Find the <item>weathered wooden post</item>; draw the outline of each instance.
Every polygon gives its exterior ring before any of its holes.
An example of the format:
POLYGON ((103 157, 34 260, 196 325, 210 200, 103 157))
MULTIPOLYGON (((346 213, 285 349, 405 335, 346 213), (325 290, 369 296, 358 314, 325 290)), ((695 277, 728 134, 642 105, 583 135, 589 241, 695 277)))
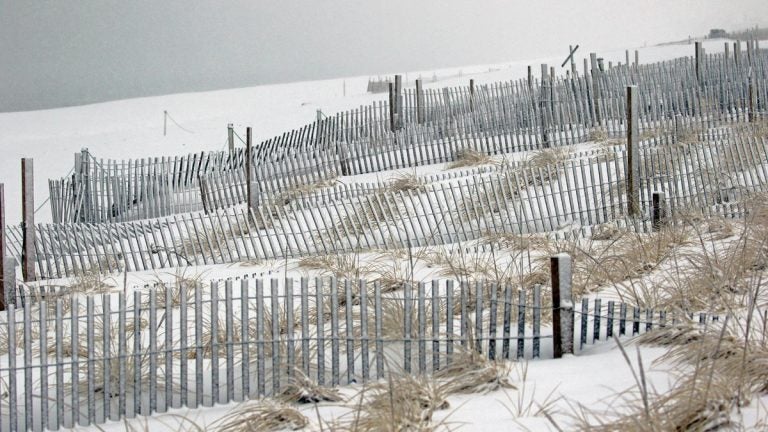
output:
POLYGON ((701 84, 702 76, 702 53, 701 42, 697 41, 695 44, 695 70, 697 82, 701 84))
POLYGON ((417 124, 422 124, 424 121, 424 102, 423 98, 424 98, 422 86, 422 82, 421 78, 415 80, 416 92, 417 119, 417 124))
POLYGON ((629 68, 630 64, 630 57, 629 50, 625 50, 625 63, 629 68))
POLYGON ((395 121, 396 117, 396 108, 395 106, 396 102, 394 93, 395 89, 394 84, 390 82, 388 86, 389 94, 389 107, 390 125, 390 129, 393 133, 396 129, 396 125, 395 121))
POLYGON ((601 117, 599 103, 599 76, 600 74, 597 63, 597 58, 596 53, 590 53, 591 74, 592 80, 592 96, 593 104, 592 102, 593 115, 596 125, 601 125, 601 117))
POLYGON ((234 133, 233 124, 229 123, 227 126, 228 142, 228 146, 230 155, 234 154, 234 133))
POLYGON ((628 212, 630 216, 637 216, 640 212, 639 188, 640 174, 639 169, 640 165, 639 150, 639 121, 637 85, 627 86, 627 100, 626 104, 627 122, 627 151, 626 174, 626 189, 628 205, 628 212))
POLYGON ((163 122, 164 136, 168 135, 167 134, 167 116, 168 118, 167 110, 164 110, 164 117, 163 122))
POLYGON ((574 51, 573 46, 569 45, 570 58, 571 74, 574 78, 576 75, 576 65, 574 57, 574 51))
POLYGON ((661 192, 653 192, 652 197, 652 227, 654 231, 658 231, 660 229, 666 218, 666 203, 665 194, 661 192))
POLYGON ((258 205, 258 197, 257 197, 259 186, 254 175, 252 137, 252 131, 251 127, 247 127, 246 130, 246 161, 245 159, 246 179, 247 204, 249 210, 254 212, 258 205))
POLYGON ((741 65, 741 42, 738 40, 734 42, 734 60, 736 65, 739 66, 741 65))
POLYGON ((470 108, 470 112, 474 112, 474 108, 475 88, 475 84, 474 79, 470 79, 469 84, 469 96, 470 108))
POLYGON ((25 282, 35 280, 35 237, 34 208, 34 191, 33 158, 22 158, 21 162, 22 180, 22 259, 22 275, 25 282))
POLYGON ((634 62, 634 64, 635 68, 639 67, 639 51, 637 50, 635 50, 634 57, 635 57, 634 62))
POLYGON ((11 257, 7 257, 6 238, 5 234, 6 222, 6 212, 4 194, 4 184, 0 183, 0 277, 2 277, 2 287, 3 291, 0 297, 0 311, 6 309, 6 305, 14 302, 15 296, 15 268, 13 264, 15 260, 11 257))
POLYGON ((551 146, 549 134, 549 107, 548 109, 549 101, 547 100, 549 97, 549 87, 550 85, 549 72, 547 64, 541 64, 541 80, 540 99, 539 104, 541 121, 542 137, 542 143, 544 148, 548 148, 551 146))
POLYGON ((563 253, 550 257, 550 264, 553 310, 553 350, 554 358, 562 358, 563 355, 569 354, 573 354, 574 336, 574 311, 572 293, 572 274, 571 257, 567 254, 563 253))
POLYGON ((604 59, 602 58, 597 58, 598 69, 600 72, 604 72, 605 68, 604 67, 604 59))
POLYGON ((529 91, 531 91, 533 87, 533 83, 532 68, 529 64, 527 67, 527 83, 529 91))

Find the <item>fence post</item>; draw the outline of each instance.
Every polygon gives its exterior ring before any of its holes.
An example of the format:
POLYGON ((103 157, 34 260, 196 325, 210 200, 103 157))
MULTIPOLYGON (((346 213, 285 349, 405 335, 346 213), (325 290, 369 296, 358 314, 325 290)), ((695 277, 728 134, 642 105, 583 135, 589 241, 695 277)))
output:
POLYGON ((553 310, 553 348, 554 358, 560 358, 564 355, 569 354, 573 354, 574 338, 574 314, 572 294, 572 288, 571 257, 567 254, 563 253, 550 257, 550 262, 553 310))
POLYGON ((639 135, 638 102, 637 85, 627 86, 627 105, 626 109, 627 115, 627 146, 626 179, 626 189, 628 205, 628 211, 630 216, 635 216, 640 213, 639 190, 640 173, 639 170, 640 163, 639 150, 639 135))
POLYGON ((695 70, 697 82, 700 84, 701 82, 702 72, 701 67, 702 69, 702 51, 701 42, 697 41, 695 44, 695 70))
POLYGON ((634 63, 635 68, 638 68, 639 64, 639 51, 637 50, 635 50, 634 54, 635 58, 634 63))
POLYGON ((246 188, 248 209, 254 212, 258 204, 256 193, 258 192, 258 185, 253 177, 253 164, 252 133, 251 127, 246 127, 246 159, 245 163, 246 171, 246 188))
POLYGON ((655 232, 660 229, 666 218, 666 205, 665 194, 661 192, 653 192, 652 197, 652 227, 655 232))
POLYGON ((541 74, 540 97, 539 104, 541 120, 542 138, 542 143, 544 148, 548 148, 551 146, 549 134, 549 113, 547 97, 549 94, 549 70, 547 64, 541 64, 541 74))
POLYGON ((395 75, 395 103, 396 107, 395 116, 395 125, 398 130, 402 127, 403 119, 403 108, 402 85, 402 75, 395 75))
POLYGON ((748 106, 749 110, 748 117, 750 123, 754 123, 757 119, 757 115, 756 111, 757 107, 757 101, 755 87, 755 81, 753 77, 753 72, 751 66, 748 75, 748 106))
POLYGON ((0 311, 6 310, 6 305, 12 302, 15 297, 15 271, 11 273, 14 268, 11 264, 14 258, 6 257, 7 252, 5 231, 6 227, 6 212, 4 194, 4 184, 0 182, 0 277, 2 277, 2 287, 3 291, 0 295, 0 311))
POLYGON ((571 75, 575 78, 577 71, 574 55, 573 47, 569 44, 569 50, 571 58, 570 61, 571 71, 571 75))
POLYGON ((470 108, 470 112, 474 112, 474 104, 475 86, 474 79, 470 79, 469 84, 469 96, 470 108))
POLYGON ((395 120, 396 116, 395 111, 395 104, 396 102, 394 93, 395 89, 394 85, 391 81, 388 85, 389 97, 389 103, 390 131, 394 132, 396 129, 395 120))
POLYGON ((22 180, 22 235, 23 239, 22 244, 22 272, 24 281, 31 281, 35 280, 35 237, 34 214, 34 191, 33 158, 22 158, 21 162, 22 180))
POLYGON ((421 125, 424 121, 424 111, 422 82, 421 78, 415 80, 416 91, 417 123, 421 125))
POLYGON ((597 63, 597 58, 596 53, 590 53, 590 60, 592 83, 592 96, 593 101, 592 105, 593 113, 593 118, 597 125, 601 125, 601 118, 599 106, 599 71, 597 63))
POLYGON ((228 143, 229 151, 230 155, 234 154, 234 133, 233 124, 229 123, 227 127, 228 137, 228 143))
POLYGON ((741 42, 738 40, 734 42, 734 60, 736 65, 740 67, 741 61, 741 42))
POLYGON ((729 60, 730 56, 730 45, 728 42, 724 42, 724 61, 726 62, 729 60))

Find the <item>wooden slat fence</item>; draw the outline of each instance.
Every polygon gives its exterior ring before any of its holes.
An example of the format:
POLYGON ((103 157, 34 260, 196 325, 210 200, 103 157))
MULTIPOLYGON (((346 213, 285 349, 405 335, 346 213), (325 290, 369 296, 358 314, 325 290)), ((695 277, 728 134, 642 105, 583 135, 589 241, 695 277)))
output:
MULTIPOLYGON (((196 408, 279 394, 298 373, 323 386, 331 387, 386 378, 390 370, 432 374, 462 358, 471 349, 491 359, 552 358, 551 299, 548 289, 538 286, 528 290, 482 282, 433 281, 401 286, 397 291, 390 291, 378 283, 334 279, 268 280, 244 278, 150 289, 89 296, 52 296, 42 302, 15 309, 10 305, 8 318, 0 327, 9 342, 2 356, 9 360, 0 367, 0 377, 6 389, 0 404, 0 430, 37 430, 92 425, 185 407, 196 408)), ((614 335, 635 335, 689 319, 689 314, 647 310, 616 302, 584 298, 575 311, 575 345, 579 348, 614 335)), ((702 325, 716 318, 696 315, 702 325)))
MULTIPOLYGON (((264 189, 273 192, 336 177, 454 160, 462 149, 470 148, 487 154, 537 149, 583 142, 593 138, 597 129, 614 138, 624 134, 625 104, 624 86, 635 83, 640 84, 641 131, 672 130, 693 119, 707 127, 745 121, 749 115, 748 80, 752 80, 756 89, 757 113, 765 113, 767 54, 761 51, 750 63, 725 62, 721 55, 708 55, 703 62, 705 72, 701 80, 696 80, 694 60, 687 58, 637 67, 614 68, 591 75, 552 79, 545 77, 529 86, 523 81, 477 86, 470 99, 469 88, 425 90, 425 122, 418 124, 415 120, 414 94, 409 90, 404 93, 403 126, 394 132, 385 125, 389 121, 385 104, 375 104, 318 121, 257 145, 253 156, 256 178, 262 179, 264 189), (592 93, 595 88, 599 89, 597 104, 592 93)), ((171 214, 203 208, 198 176, 243 168, 244 149, 237 149, 233 155, 218 152, 175 158, 134 161, 97 161, 88 155, 80 158, 72 177, 50 182, 54 220, 88 222, 125 221, 171 214)))

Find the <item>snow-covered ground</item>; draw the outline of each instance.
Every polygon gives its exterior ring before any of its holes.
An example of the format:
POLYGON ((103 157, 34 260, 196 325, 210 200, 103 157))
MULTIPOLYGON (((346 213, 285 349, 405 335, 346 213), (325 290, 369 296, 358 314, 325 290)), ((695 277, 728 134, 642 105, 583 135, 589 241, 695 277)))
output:
MULTIPOLYGON (((328 114, 356 107, 386 97, 364 93, 368 76, 342 79, 264 86, 250 88, 125 100, 86 106, 42 111, 0 114, 0 144, 5 156, 0 162, 10 223, 20 221, 19 178, 19 157, 35 158, 37 203, 42 203, 48 193, 46 179, 64 176, 72 166, 74 153, 86 146, 97 157, 118 159, 181 154, 204 150, 219 150, 225 147, 227 123, 233 123, 242 136, 245 126, 253 126, 257 142, 312 121, 318 108, 328 114), (179 126, 169 120, 167 136, 163 136, 163 113, 165 109, 179 126)), ((436 413, 432 419, 450 429, 475 430, 557 430, 551 421, 535 412, 539 404, 546 405, 557 415, 557 425, 566 431, 576 424, 568 415, 579 403, 596 410, 620 410, 622 402, 616 395, 636 391, 636 381, 619 348, 609 341, 590 347, 575 356, 557 360, 535 360, 515 365, 511 377, 517 390, 499 390, 485 394, 453 395, 448 398, 450 408, 436 413), (527 368, 525 388, 521 374, 523 368, 527 368), (519 408, 528 406, 533 400, 533 408, 524 411, 519 408)), ((295 260, 284 261, 201 267, 156 273, 146 272, 129 274, 129 285, 140 285, 159 277, 172 277, 179 272, 190 272, 204 279, 217 279, 247 274, 308 275, 295 260)), ((561 58, 547 58, 507 64, 461 67, 462 76, 427 84, 436 87, 464 85, 470 77, 478 83, 517 79, 525 76, 527 65, 550 64, 560 73, 561 58)), ((236 406, 231 404, 208 409, 184 410, 128 422, 135 428, 150 430, 192 430, 189 419, 204 429, 236 406)), ((649 385, 661 394, 671 387, 675 378, 672 365, 661 359, 667 349, 642 346, 640 351, 649 385)), ((356 395, 361 387, 351 386, 340 389, 349 402, 305 406, 300 409, 310 420, 312 430, 319 430, 318 418, 325 422, 354 415, 356 395)), ((670 45, 639 49, 642 63, 692 55, 693 45, 670 45)), ((766 416, 767 397, 762 397, 743 410, 744 424, 753 425, 766 416)), ((409 72, 408 77, 455 76, 460 69, 435 71, 409 72)), ((599 53, 606 61, 624 62, 624 51, 599 53)), ((704 42, 705 49, 711 53, 723 51, 723 40, 704 42)), ((101 426, 102 430, 126 430, 122 421, 101 426)), ((49 211, 44 205, 38 216, 41 221, 50 220, 49 211)), ((576 56, 579 72, 586 48, 576 56)), ((433 277, 427 269, 421 269, 420 277, 433 277)), ((419 168, 419 174, 430 174, 430 167, 419 168)), ((637 369, 637 355, 629 356, 637 369)), ((109 282, 121 287, 122 279, 109 282)), ((634 345, 628 351, 634 355, 634 345)))

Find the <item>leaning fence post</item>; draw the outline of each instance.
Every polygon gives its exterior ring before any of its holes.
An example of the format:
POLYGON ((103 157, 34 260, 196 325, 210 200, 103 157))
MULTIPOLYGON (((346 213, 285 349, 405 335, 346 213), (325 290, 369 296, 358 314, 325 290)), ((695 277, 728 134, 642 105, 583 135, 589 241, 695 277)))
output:
POLYGON ((628 205, 628 212, 630 216, 637 216, 640 212, 639 187, 640 175, 639 168, 640 164, 639 151, 639 136, 638 101, 637 86, 627 86, 627 99, 626 103, 627 121, 627 141, 626 176, 626 189, 628 205))
POLYGON ((247 203, 249 211, 254 211, 258 205, 257 197, 256 195, 258 191, 258 185, 253 177, 253 159, 252 136, 252 132, 251 127, 246 127, 246 161, 245 159, 246 178, 247 203))
POLYGON ((21 162, 22 180, 22 234, 23 238, 22 245, 22 274, 24 282, 35 280, 35 237, 34 214, 34 191, 33 162, 33 158, 22 158, 21 162))
POLYGON ((652 227, 655 232, 660 229, 666 218, 666 205, 665 194, 662 192, 653 192, 652 197, 652 227))
POLYGON ((233 124, 229 123, 227 127, 228 137, 228 146, 230 155, 234 154, 234 133, 233 124))
POLYGON ((574 328, 574 312, 572 294, 572 288, 571 257, 567 254, 563 253, 550 257, 550 263, 552 290, 553 314, 553 348, 554 358, 560 358, 566 354, 573 354, 574 328))

